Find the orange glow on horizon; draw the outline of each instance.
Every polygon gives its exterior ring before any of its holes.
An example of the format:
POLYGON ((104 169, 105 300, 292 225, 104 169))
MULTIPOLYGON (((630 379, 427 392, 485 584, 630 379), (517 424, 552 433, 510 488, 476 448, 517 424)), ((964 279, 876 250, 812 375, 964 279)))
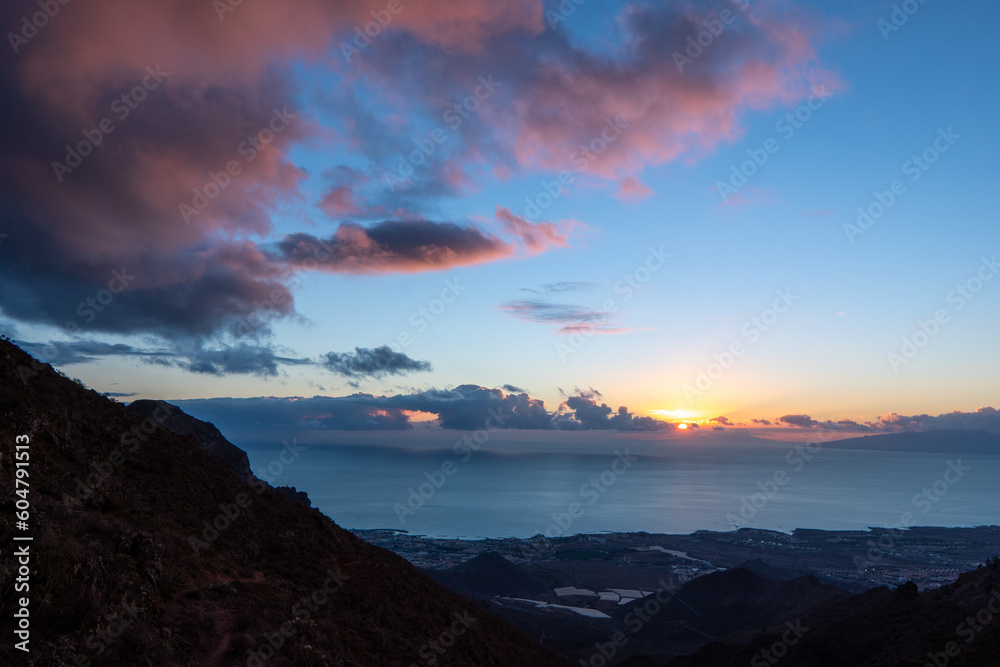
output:
POLYGON ((682 420, 693 421, 697 421, 702 416, 702 412, 684 409, 654 409, 648 411, 648 413, 662 419, 669 421, 678 421, 682 420))

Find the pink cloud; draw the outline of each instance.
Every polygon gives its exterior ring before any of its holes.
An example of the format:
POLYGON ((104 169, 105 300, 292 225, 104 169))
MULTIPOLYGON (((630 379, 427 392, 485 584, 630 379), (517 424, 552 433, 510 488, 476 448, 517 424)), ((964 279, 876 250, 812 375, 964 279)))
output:
POLYGON ((331 190, 323 199, 320 204, 320 208, 329 215, 334 218, 338 218, 350 216, 358 211, 358 209, 354 201, 353 191, 347 187, 338 187, 331 190))
POLYGON ((541 253, 553 248, 567 247, 569 244, 567 234, 576 224, 570 221, 564 221, 560 223, 546 222, 533 223, 513 213, 505 207, 497 206, 496 211, 496 217, 504 230, 516 236, 530 254, 541 253))
POLYGON ((629 201, 637 201, 653 195, 653 190, 641 181, 636 176, 628 175, 619 183, 619 188, 615 196, 621 199, 629 201))

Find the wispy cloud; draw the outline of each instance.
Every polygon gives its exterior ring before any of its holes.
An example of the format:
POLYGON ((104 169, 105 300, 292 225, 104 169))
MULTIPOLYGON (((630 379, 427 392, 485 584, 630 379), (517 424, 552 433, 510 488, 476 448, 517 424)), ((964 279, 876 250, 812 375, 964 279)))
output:
POLYGON ((536 288, 520 288, 523 291, 543 296, 547 296, 558 293, 588 289, 597 285, 596 283, 567 281, 559 281, 561 282, 544 284, 536 288))
POLYGON ((559 326, 557 332, 561 334, 586 333, 620 333, 628 330, 610 323, 610 314, 604 311, 563 303, 554 303, 528 299, 508 302, 499 306, 514 317, 521 320, 559 326))

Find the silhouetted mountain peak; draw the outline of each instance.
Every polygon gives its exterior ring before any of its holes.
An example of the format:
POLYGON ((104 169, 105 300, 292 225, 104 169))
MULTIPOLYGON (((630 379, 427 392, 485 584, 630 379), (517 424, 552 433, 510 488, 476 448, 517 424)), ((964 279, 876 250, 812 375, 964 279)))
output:
POLYGON ((243 480, 249 480, 253 477, 247 455, 243 450, 230 443, 213 424, 195 418, 185 413, 178 407, 161 400, 136 400, 128 405, 127 410, 141 417, 150 419, 175 433, 194 436, 199 445, 243 480))

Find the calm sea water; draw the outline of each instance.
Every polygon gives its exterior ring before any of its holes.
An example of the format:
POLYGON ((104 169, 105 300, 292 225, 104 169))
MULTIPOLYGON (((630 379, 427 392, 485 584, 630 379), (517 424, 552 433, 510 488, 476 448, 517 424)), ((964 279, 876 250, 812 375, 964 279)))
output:
POLYGON ((392 528, 435 537, 523 537, 609 531, 639 531, 686 534, 700 529, 731 530, 734 524, 789 532, 796 528, 841 529, 912 525, 960 527, 1000 523, 1000 456, 991 454, 901 453, 834 449, 828 445, 806 462, 787 442, 753 449, 714 447, 705 451, 655 450, 640 446, 630 448, 631 461, 614 454, 624 448, 620 441, 586 447, 592 453, 503 451, 456 452, 450 449, 407 449, 369 444, 352 445, 308 444, 290 464, 280 463, 281 441, 233 440, 248 452, 254 472, 277 485, 289 485, 307 491, 314 505, 345 528, 392 528))

